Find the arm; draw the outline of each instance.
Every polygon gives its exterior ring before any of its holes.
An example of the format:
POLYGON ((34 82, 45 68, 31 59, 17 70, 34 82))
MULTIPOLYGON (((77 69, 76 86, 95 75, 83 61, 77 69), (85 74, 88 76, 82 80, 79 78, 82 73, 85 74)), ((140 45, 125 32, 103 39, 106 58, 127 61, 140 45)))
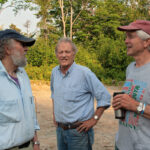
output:
POLYGON ((57 123, 55 119, 54 110, 54 100, 52 98, 52 102, 53 114, 53 122, 56 127, 57 127, 57 123))
MULTIPOLYGON (((116 110, 122 108, 123 108, 130 111, 138 113, 137 112, 137 107, 139 106, 139 102, 134 99, 128 95, 126 94, 121 94, 119 95, 118 95, 113 98, 112 105, 115 111, 116 110)), ((150 105, 146 105, 146 106, 143 116, 144 117, 148 119, 150 119, 150 105)))
POLYGON ((94 119, 93 117, 90 119, 83 122, 77 129, 78 133, 79 132, 85 131, 86 132, 95 125, 96 125, 98 121, 101 117, 105 109, 105 107, 98 107, 95 112, 95 113, 93 114, 98 116, 98 120, 94 119))
POLYGON ((33 143, 33 149, 36 150, 40 150, 40 143, 39 143, 36 131, 35 130, 35 134, 33 140, 34 145, 33 143))
POLYGON ((57 127, 57 123, 55 119, 54 110, 54 105, 53 92, 54 92, 53 85, 53 73, 51 76, 51 82, 50 86, 51 92, 52 103, 53 115, 53 122, 56 127, 57 127))
POLYGON ((85 76, 86 80, 86 87, 87 91, 88 91, 96 98, 97 102, 97 108, 93 116, 96 115, 98 116, 98 120, 94 119, 93 117, 88 120, 84 121, 77 129, 79 132, 86 131, 87 131, 95 125, 96 125, 98 121, 101 117, 105 109, 109 107, 110 105, 110 95, 107 90, 104 86, 99 80, 93 72, 89 71, 87 71, 85 76))

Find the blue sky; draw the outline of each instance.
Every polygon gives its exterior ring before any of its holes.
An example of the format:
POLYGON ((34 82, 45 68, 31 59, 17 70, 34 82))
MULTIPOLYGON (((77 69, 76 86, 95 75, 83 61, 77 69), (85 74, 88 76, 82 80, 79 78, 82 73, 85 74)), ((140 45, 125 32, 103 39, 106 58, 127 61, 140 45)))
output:
POLYGON ((7 8, 3 10, 0 14, 0 26, 3 26, 3 29, 9 28, 9 25, 12 24, 16 25, 17 27, 21 29, 21 31, 26 32, 26 27, 25 29, 24 25, 28 19, 30 21, 30 25, 29 32, 32 32, 37 31, 37 27, 36 27, 38 20, 34 15, 35 12, 34 12, 27 10, 26 11, 20 10, 18 14, 15 17, 13 10, 12 12, 12 8, 7 8))

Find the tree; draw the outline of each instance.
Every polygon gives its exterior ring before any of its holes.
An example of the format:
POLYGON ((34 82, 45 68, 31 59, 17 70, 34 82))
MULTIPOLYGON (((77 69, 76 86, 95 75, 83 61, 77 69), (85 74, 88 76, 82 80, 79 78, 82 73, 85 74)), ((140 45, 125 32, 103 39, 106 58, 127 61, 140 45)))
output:
POLYGON ((0 13, 4 10, 9 7, 13 8, 14 13, 17 14, 20 9, 24 9, 25 10, 29 8, 32 9, 34 8, 31 6, 31 1, 29 0, 0 0, 0 13))
POLYGON ((27 36, 29 36, 29 32, 30 24, 31 24, 30 20, 27 20, 24 25, 24 26, 26 29, 27 36))
MULTIPOLYGON (((52 66, 57 64, 56 57, 55 58, 54 48, 57 41, 61 36, 70 36, 79 48, 79 53, 77 53, 76 62, 80 64, 84 65, 90 68, 103 82, 107 83, 111 83, 111 79, 112 80, 120 81, 125 79, 125 70, 127 66, 132 60, 131 58, 127 57, 126 52, 126 47, 124 43, 124 39, 125 37, 124 33, 117 30, 117 27, 121 25, 125 25, 137 19, 150 19, 149 12, 148 13, 149 6, 148 4, 149 0, 88 0, 60 0, 56 1, 48 0, 30 0, 39 7, 38 12, 37 17, 41 19, 39 23, 40 31, 41 31, 35 46, 33 46, 31 51, 29 51, 29 65, 33 67, 42 67, 44 68, 46 66, 51 68, 52 66)), ((44 72, 42 76, 44 78, 44 72)))
POLYGON ((16 31, 21 33, 21 28, 20 30, 17 26, 16 28, 16 25, 12 24, 8 27, 11 29, 16 30, 16 31))
POLYGON ((72 40, 73 33, 72 29, 73 31, 73 26, 78 18, 79 18, 82 12, 82 11, 87 9, 88 10, 90 5, 92 4, 92 1, 86 0, 79 0, 75 1, 71 0, 65 1, 65 2, 64 4, 64 0, 58 0, 61 11, 61 19, 63 26, 63 34, 65 38, 67 36, 66 29, 67 31, 66 27, 67 25, 65 24, 71 24, 69 25, 70 27, 70 39, 72 40), (70 23, 68 23, 69 21, 70 19, 70 23))
POLYGON ((130 14, 132 18, 132 20, 135 19, 133 20, 138 19, 150 19, 149 8, 150 10, 150 0, 119 0, 122 1, 126 6, 127 8, 128 6, 130 14))

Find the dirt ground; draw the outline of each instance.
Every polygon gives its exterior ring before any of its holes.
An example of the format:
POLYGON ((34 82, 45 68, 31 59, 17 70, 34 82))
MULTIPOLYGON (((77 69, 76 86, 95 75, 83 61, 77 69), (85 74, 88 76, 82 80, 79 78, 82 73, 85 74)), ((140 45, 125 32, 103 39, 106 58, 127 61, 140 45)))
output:
MULTIPOLYGON (((54 124, 53 126, 52 113, 52 105, 50 97, 50 90, 49 83, 46 83, 31 81, 32 91, 33 89, 33 95, 35 96, 36 102, 36 108, 38 121, 40 125, 40 131, 38 131, 38 135, 41 145, 40 144, 41 150, 57 150, 56 139, 56 130, 54 124)), ((94 128, 95 138, 93 148, 93 150, 114 150, 114 144, 115 134, 117 130, 118 126, 118 121, 114 119, 114 112, 111 106, 110 108, 105 111, 102 117, 94 128)), ((112 95, 114 91, 120 91, 120 89, 119 87, 107 86, 107 88, 111 95, 112 95)))

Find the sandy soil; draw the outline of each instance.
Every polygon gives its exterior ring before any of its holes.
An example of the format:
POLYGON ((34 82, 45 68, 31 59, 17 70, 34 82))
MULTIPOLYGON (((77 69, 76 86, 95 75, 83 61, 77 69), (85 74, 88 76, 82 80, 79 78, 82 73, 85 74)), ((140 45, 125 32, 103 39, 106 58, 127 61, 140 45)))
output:
MULTIPOLYGON (((41 150, 57 150, 56 141, 56 137, 55 126, 53 125, 52 114, 52 105, 50 97, 50 90, 49 83, 46 83, 31 81, 32 84, 31 84, 33 92, 34 97, 35 95, 36 103, 36 108, 38 121, 40 125, 41 130, 39 132, 38 130, 38 135, 41 145, 41 150)), ((94 128, 95 138, 94 144, 93 146, 93 150, 114 150, 114 142, 115 134, 117 130, 118 126, 118 121, 114 119, 114 112, 111 106, 110 108, 105 111, 102 117, 94 128)), ((107 88, 111 95, 112 95, 114 91, 120 91, 120 88, 118 87, 109 86, 107 88)))

